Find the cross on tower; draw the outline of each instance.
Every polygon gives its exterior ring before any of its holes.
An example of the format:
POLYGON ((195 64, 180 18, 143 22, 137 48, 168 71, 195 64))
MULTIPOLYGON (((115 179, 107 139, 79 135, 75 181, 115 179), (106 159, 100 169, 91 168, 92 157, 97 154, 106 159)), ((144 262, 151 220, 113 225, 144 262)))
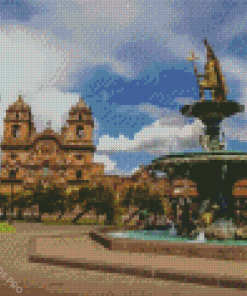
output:
POLYGON ((46 121, 46 127, 47 129, 51 129, 51 120, 47 120, 49 121, 46 121))

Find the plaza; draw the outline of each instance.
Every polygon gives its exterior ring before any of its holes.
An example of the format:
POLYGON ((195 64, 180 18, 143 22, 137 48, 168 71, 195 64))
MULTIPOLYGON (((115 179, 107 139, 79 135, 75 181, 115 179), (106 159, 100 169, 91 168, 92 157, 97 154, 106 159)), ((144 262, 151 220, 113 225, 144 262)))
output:
MULTIPOLYGON (((63 294, 70 296, 74 295, 103 296, 109 295, 114 296, 134 295, 138 296, 163 295, 173 296, 198 295, 210 295, 214 296, 232 295, 236 296, 246 295, 246 291, 234 288, 221 288, 214 286, 192 283, 177 278, 165 279, 134 275, 121 273, 121 266, 126 268, 130 257, 134 268, 149 269, 147 260, 155 260, 148 255, 126 254, 107 250, 99 244, 89 239, 88 233, 100 230, 94 226, 46 226, 41 224, 15 223, 13 224, 17 231, 13 234, 0 234, 0 259, 3 270, 19 284, 23 289, 22 295, 59 295, 63 294), (39 255, 39 258, 54 258, 58 265, 46 262, 32 263, 29 259, 31 250, 30 245, 35 239, 38 243, 34 255, 39 255), (118 268, 118 272, 111 273, 110 267, 118 268), (78 264, 78 267, 71 267, 70 260, 78 264), (141 258, 136 261, 132 258, 141 258), (72 235, 77 239, 71 239, 72 235), (64 262, 58 263, 59 259, 64 262), (80 267, 84 262, 84 267, 80 267), (121 261, 125 263, 124 267, 121 261)), ((175 255, 173 260, 170 256, 169 263, 164 270, 171 270, 168 265, 172 265, 172 275, 176 274, 176 266, 180 265, 180 275, 188 275, 188 267, 193 275, 193 268, 203 270, 195 264, 203 264, 193 260, 193 265, 189 259, 177 260, 175 255)), ((2 280, 0 280, 0 293, 7 296, 17 295, 15 291, 2 280)), ((220 268, 224 273, 226 267, 225 262, 215 260, 216 266, 207 265, 214 277, 220 268)), ((240 267, 234 271, 234 267, 228 271, 236 274, 228 275, 230 283, 233 276, 235 278, 245 271, 244 264, 238 263, 240 267)), ((151 270, 159 269, 157 265, 151 264, 151 270)), ((204 266, 203 274, 209 277, 204 266)))

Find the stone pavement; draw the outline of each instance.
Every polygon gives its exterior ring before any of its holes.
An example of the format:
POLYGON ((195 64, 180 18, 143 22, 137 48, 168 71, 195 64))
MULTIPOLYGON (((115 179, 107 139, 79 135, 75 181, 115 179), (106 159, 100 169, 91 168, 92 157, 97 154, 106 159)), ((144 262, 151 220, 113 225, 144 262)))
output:
POLYGON ((221 287, 242 288, 247 291, 247 263, 240 263, 238 262, 199 258, 191 258, 180 256, 167 256, 154 254, 138 253, 122 253, 118 251, 111 251, 96 242, 92 241, 86 233, 85 235, 55 236, 50 237, 42 236, 30 240, 29 253, 30 262, 43 263, 64 266, 71 268, 78 268, 94 270, 106 272, 133 275, 146 278, 161 279, 169 279, 186 282, 204 284, 221 287))
MULTIPOLYGON (((62 252, 66 252, 77 260, 78 257, 91 262, 92 258, 95 262, 97 254, 108 251, 103 248, 99 245, 90 240, 87 234, 90 231, 96 231, 96 227, 76 226, 45 226, 41 224, 26 224, 15 224, 17 232, 13 234, 0 234, 0 265, 4 271, 18 283, 18 286, 23 287, 22 295, 48 296, 66 295, 70 296, 74 295, 101 296, 122 296, 126 295, 137 296, 149 296, 153 295, 158 296, 189 296, 201 295, 220 296, 238 296, 247 295, 247 291, 230 288, 219 288, 189 283, 183 283, 173 280, 167 280, 126 275, 116 272, 101 272, 96 269, 92 270, 80 268, 69 268, 65 266, 41 263, 30 263, 29 256, 32 249, 28 248, 35 237, 38 243, 36 249, 39 253, 44 252, 50 256, 53 248, 58 256, 61 251, 60 256, 66 259, 62 252), (56 237, 61 235, 69 238, 68 240, 56 237), (56 244, 51 240, 54 235, 55 235, 56 244), (70 235, 74 235, 76 239, 72 240, 70 235), (61 243, 66 244, 61 249, 61 243)), ((10 296, 18 294, 0 277, 0 295, 10 296)), ((104 263, 111 263, 119 257, 119 253, 115 253, 111 258, 101 257, 104 263)), ((132 262, 136 262, 135 256, 139 254, 132 254, 132 262)), ((139 256, 137 262, 141 262, 139 256)), ((187 264, 184 268, 190 268, 187 264)), ((222 261, 218 264, 222 265, 222 261)))

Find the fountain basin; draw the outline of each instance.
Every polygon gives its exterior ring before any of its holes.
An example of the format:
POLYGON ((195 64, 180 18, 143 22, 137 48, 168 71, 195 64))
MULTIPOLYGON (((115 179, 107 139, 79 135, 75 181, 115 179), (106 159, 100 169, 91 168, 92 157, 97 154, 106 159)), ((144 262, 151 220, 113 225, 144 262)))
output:
POLYGON ((140 235, 140 231, 110 231, 106 229, 102 229, 98 231, 90 233, 90 237, 103 245, 110 250, 123 252, 136 253, 154 253, 158 255, 170 255, 213 259, 222 260, 232 260, 240 262, 247 261, 247 242, 239 240, 209 241, 202 243, 195 240, 194 241, 190 239, 181 237, 175 237, 171 238, 168 233, 165 240, 161 235, 153 235, 147 234, 145 238, 150 238, 145 240, 140 235))
POLYGON ((119 238, 132 239, 150 241, 150 240, 161 241, 167 241, 175 243, 205 243, 217 245, 230 245, 228 246, 240 245, 247 246, 247 241, 245 240, 223 239, 225 240, 211 240, 204 238, 205 236, 200 233, 197 237, 197 239, 193 239, 185 237, 173 235, 170 235, 170 231, 162 231, 136 230, 131 230, 133 231, 121 232, 109 232, 107 236, 111 237, 119 239, 119 238))

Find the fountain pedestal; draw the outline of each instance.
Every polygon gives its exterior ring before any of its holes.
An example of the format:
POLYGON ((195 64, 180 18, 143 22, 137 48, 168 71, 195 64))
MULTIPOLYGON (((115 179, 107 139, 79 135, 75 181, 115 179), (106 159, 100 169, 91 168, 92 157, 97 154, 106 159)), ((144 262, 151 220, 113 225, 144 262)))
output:
MULTIPOLYGON (((186 116, 199 118, 205 124, 205 133, 204 135, 208 140, 204 147, 208 153, 208 164, 194 166, 195 168, 195 172, 190 174, 195 176, 193 178, 198 185, 201 196, 205 195, 203 199, 209 197, 215 203, 220 205, 220 209, 218 213, 218 217, 222 217, 229 218, 233 216, 232 211, 234 207, 232 192, 231 188, 228 187, 233 185, 235 172, 227 172, 237 158, 231 157, 224 161, 224 155, 231 155, 232 152, 223 150, 224 146, 220 141, 220 125, 223 119, 233 115, 238 112, 243 112, 244 107, 233 101, 224 101, 218 102, 214 101, 204 101, 202 102, 198 102, 193 105, 186 105, 181 109, 181 113, 186 116), (215 161, 210 160, 210 155, 214 155, 215 161), (230 207, 227 212, 227 202, 230 207), (218 160, 215 159, 218 155, 218 160)), ((238 177, 240 177, 238 173, 238 177)))
POLYGON ((211 101, 200 101, 192 105, 186 105, 180 110, 182 114, 188 117, 193 117, 198 118, 202 121, 205 126, 205 130, 204 139, 208 139, 205 144, 204 149, 209 152, 210 151, 220 151, 224 149, 224 146, 222 142, 220 142, 220 125, 223 119, 233 115, 239 112, 243 112, 245 107, 234 101, 223 101, 219 102, 211 101))

